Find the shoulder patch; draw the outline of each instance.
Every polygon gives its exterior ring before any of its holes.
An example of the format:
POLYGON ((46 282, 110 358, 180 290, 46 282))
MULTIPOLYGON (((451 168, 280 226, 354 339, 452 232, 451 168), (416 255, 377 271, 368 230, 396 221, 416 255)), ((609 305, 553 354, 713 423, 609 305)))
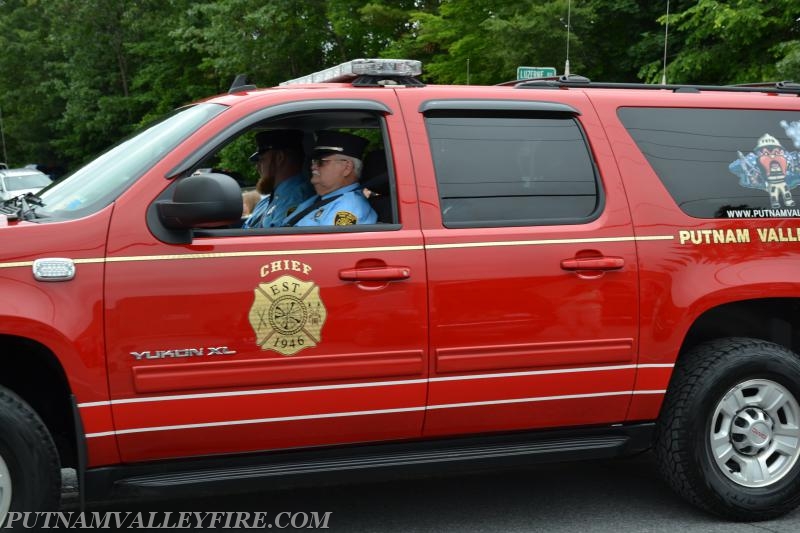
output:
POLYGON ((335 214, 334 223, 336 225, 353 225, 357 223, 357 217, 352 213, 348 211, 339 211, 335 214))

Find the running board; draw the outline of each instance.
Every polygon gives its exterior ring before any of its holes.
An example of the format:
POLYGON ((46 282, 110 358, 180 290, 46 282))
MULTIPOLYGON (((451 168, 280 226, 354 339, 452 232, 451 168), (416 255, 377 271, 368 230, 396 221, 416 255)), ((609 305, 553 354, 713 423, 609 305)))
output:
POLYGON ((288 463, 240 468, 234 468, 167 474, 158 474, 135 477, 124 480, 118 484, 139 487, 162 488, 229 481, 238 481, 255 478, 260 479, 327 472, 338 472, 354 470, 365 470, 438 463, 471 462, 501 458, 574 453, 606 450, 611 451, 624 447, 628 439, 624 437, 607 437, 576 440, 558 440, 524 445, 475 447, 427 452, 410 452, 337 460, 288 463))
POLYGON ((649 448, 653 424, 642 424, 634 426, 607 428, 601 431, 589 430, 573 433, 528 433, 486 437, 478 437, 343 447, 319 450, 273 452, 268 454, 229 458, 204 459, 95 469, 87 472, 87 497, 93 501, 93 494, 108 496, 109 491, 121 495, 156 495, 166 490, 193 493, 222 490, 248 490, 276 486, 277 481, 286 486, 305 485, 309 483, 342 482, 344 473, 347 480, 384 479, 393 475, 414 475, 453 470, 498 468, 521 464, 607 458, 628 455, 649 448))

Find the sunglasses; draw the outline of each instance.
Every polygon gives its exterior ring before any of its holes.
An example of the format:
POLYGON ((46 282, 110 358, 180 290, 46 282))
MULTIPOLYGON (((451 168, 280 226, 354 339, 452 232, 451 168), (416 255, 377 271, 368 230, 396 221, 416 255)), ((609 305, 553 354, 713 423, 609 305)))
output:
POLYGON ((335 158, 331 159, 312 159, 311 161, 311 165, 314 166, 321 167, 325 165, 325 164, 329 162, 336 161, 344 162, 347 160, 343 159, 338 159, 335 158))

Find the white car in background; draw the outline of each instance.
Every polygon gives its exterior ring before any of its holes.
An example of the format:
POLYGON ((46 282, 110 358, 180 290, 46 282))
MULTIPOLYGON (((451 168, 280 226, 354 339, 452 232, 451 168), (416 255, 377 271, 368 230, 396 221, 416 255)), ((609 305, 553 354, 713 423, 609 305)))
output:
POLYGON ((33 168, 20 168, 12 169, 0 168, 0 201, 8 200, 18 196, 37 192, 51 183, 53 183, 49 176, 33 168))

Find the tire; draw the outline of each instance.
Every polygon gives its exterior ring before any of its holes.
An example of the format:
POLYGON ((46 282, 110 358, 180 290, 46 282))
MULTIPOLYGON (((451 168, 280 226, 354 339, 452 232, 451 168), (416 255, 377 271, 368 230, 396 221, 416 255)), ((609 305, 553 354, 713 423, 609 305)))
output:
POLYGON ((655 453, 661 473, 671 487, 690 503, 726 519, 751 522, 776 518, 794 509, 800 501, 800 357, 783 347, 766 341, 744 338, 726 338, 699 345, 684 355, 676 366, 661 412, 655 438, 655 453))
POLYGON ((60 502, 61 482, 60 462, 56 448, 46 427, 35 411, 16 394, 4 387, 0 386, 0 527, 4 526, 8 512, 41 511, 56 511, 60 502))

